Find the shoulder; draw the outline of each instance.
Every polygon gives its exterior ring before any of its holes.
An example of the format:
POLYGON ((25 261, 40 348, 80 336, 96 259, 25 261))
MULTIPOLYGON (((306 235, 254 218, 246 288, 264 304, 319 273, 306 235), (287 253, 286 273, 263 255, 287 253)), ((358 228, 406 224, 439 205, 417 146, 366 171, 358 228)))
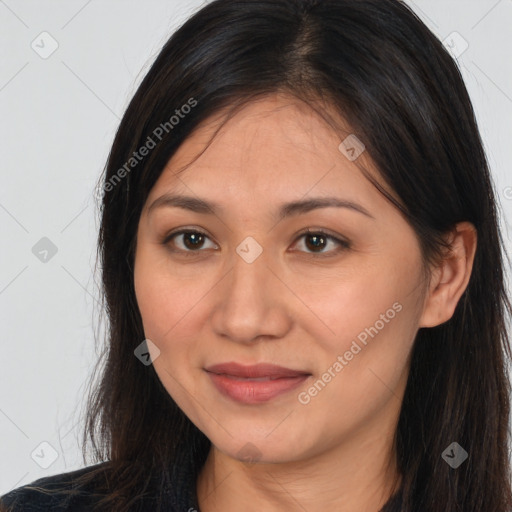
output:
POLYGON ((79 512, 89 510, 93 502, 91 485, 79 488, 76 483, 76 479, 103 468, 107 463, 103 462, 98 464, 77 470, 38 479, 29 484, 17 488, 0 497, 0 512, 40 512, 53 511, 58 512, 73 511, 79 512))

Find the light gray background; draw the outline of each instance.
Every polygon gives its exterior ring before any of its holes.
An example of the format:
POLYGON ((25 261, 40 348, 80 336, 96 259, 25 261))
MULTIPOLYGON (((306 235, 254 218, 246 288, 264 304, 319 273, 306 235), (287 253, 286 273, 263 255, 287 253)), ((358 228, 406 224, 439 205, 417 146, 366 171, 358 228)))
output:
MULTIPOLYGON (((95 208, 94 185, 103 168, 119 120, 138 84, 169 35, 205 1, 195 0, 52 0, 0 0, 0 41, 2 52, 0 72, 1 156, 0 222, 2 246, 0 253, 0 308, 2 325, 0 371, 0 494, 41 477, 83 467, 79 439, 85 385, 96 359, 94 328, 98 323, 97 289, 94 282, 95 246, 98 223, 95 208), (58 250, 43 263, 31 250, 42 237, 48 237, 58 250), (51 49, 57 43, 57 50, 45 59, 39 55, 51 49)), ((512 141, 512 29, 512 0, 411 0, 407 2, 441 40, 455 41, 454 51, 461 52, 465 40, 469 47, 457 58, 475 108, 504 213, 503 222, 512 217, 512 141)), ((504 231, 510 248, 508 228, 504 231)))

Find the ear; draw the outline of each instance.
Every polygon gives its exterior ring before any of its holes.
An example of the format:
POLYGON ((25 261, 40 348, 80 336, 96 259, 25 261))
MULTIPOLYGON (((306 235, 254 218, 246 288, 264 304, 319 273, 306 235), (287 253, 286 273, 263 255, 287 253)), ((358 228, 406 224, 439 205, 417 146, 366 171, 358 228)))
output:
POLYGON ((477 244, 477 233, 474 225, 468 222, 457 223, 453 231, 448 234, 447 240, 450 244, 450 249, 437 266, 433 269, 431 280, 424 305, 424 309, 418 327, 432 327, 440 325, 452 317, 459 300, 466 289, 471 275, 477 244))

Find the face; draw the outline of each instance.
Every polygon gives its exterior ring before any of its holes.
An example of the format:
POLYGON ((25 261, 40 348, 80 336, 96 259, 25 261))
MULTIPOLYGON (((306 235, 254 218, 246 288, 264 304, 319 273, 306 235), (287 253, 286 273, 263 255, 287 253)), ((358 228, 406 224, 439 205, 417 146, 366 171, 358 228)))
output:
POLYGON ((295 99, 275 94, 248 105, 225 124, 208 149, 183 172, 175 173, 200 153, 218 124, 215 120, 198 128, 179 148, 151 190, 139 222, 134 273, 136 294, 146 336, 159 350, 152 349, 154 368, 165 388, 191 421, 225 454, 235 458, 275 462, 304 460, 348 443, 365 431, 368 437, 396 424, 408 372, 408 360, 423 310, 425 287, 419 243, 412 229, 397 210, 365 178, 356 164, 362 163, 382 183, 365 151, 354 161, 354 154, 340 152, 341 137, 308 107, 295 99))

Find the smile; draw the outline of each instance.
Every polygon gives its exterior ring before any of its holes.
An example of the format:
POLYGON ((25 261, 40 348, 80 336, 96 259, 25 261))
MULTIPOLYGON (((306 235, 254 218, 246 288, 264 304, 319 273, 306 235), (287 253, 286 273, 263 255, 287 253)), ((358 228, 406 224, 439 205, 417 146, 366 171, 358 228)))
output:
POLYGON ((245 366, 234 363, 226 363, 206 368, 206 371, 217 390, 223 395, 239 403, 250 404, 257 404, 267 402, 278 396, 293 390, 302 384, 311 374, 274 365, 264 364, 245 366))

